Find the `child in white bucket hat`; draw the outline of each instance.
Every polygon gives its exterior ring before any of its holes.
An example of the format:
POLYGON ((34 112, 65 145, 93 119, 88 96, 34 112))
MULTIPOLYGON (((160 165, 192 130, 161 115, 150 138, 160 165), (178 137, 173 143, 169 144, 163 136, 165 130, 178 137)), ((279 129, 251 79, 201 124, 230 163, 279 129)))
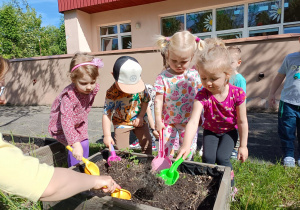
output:
POLYGON ((129 134, 132 129, 139 140, 141 147, 143 153, 152 154, 152 148, 150 132, 146 122, 144 118, 150 97, 141 78, 142 68, 135 58, 128 56, 122 56, 115 61, 112 74, 115 80, 114 84, 107 90, 106 95, 103 116, 102 123, 104 138, 103 142, 109 148, 111 144, 115 144, 118 149, 122 149, 129 148, 129 134), (111 122, 113 123, 115 135, 113 140, 111 134, 111 122))

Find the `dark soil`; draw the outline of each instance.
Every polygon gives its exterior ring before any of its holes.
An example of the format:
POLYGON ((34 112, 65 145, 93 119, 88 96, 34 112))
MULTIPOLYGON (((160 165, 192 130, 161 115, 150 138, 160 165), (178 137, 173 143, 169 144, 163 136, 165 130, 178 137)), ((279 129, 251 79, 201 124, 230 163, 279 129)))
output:
MULTIPOLYGON (((123 201, 148 205, 164 209, 213 209, 219 186, 220 181, 220 177, 216 178, 206 175, 192 175, 179 172, 180 176, 176 184, 169 186, 165 185, 164 181, 151 171, 151 160, 142 160, 138 163, 135 161, 130 161, 127 159, 122 159, 122 161, 112 163, 110 167, 109 167, 104 159, 95 163, 99 166, 101 175, 110 175, 122 188, 131 192, 132 196, 132 201, 123 201)), ((107 195, 101 191, 91 190, 91 193, 100 197, 107 195)))
POLYGON ((13 142, 7 142, 10 143, 14 145, 20 149, 21 149, 24 154, 28 153, 35 150, 39 148, 39 146, 33 143, 21 143, 17 142, 11 143, 13 142))

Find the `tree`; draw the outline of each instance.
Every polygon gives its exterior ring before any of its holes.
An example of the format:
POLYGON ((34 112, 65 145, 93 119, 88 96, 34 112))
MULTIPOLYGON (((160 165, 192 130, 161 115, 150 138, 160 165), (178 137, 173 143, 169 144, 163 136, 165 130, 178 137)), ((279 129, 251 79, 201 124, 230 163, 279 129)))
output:
POLYGON ((41 27, 42 21, 42 17, 40 14, 37 18, 37 14, 34 8, 31 8, 25 0, 22 1, 23 9, 17 0, 13 0, 8 3, 4 3, 0 10, 0 52, 3 57, 8 58, 17 58, 52 55, 62 54, 66 54, 66 47, 65 28, 63 18, 61 18, 60 27, 51 26, 41 27))

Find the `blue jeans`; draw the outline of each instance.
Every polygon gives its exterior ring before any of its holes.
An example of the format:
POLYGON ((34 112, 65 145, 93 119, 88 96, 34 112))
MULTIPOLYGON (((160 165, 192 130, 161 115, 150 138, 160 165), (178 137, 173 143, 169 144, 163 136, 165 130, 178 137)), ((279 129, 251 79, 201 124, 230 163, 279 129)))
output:
POLYGON ((281 139, 281 143, 283 154, 284 152, 284 157, 294 157, 294 141, 296 137, 296 130, 297 128, 298 147, 299 155, 300 153, 300 106, 293 105, 282 101, 280 101, 278 115, 278 130, 279 138, 281 139))

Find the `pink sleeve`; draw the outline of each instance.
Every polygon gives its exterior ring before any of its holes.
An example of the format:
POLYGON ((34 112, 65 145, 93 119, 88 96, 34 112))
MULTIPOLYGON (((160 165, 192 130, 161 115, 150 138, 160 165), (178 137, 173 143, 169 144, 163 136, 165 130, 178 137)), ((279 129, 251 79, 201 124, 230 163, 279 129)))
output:
POLYGON ((66 95, 62 97, 61 102, 60 110, 61 112, 61 122, 64 134, 66 139, 68 143, 68 145, 71 145, 75 143, 76 142, 80 141, 79 139, 79 135, 75 128, 75 124, 73 120, 74 116, 73 108, 73 104, 71 98, 67 95, 66 95))
POLYGON ((164 86, 165 86, 163 82, 162 75, 160 75, 162 74, 158 75, 155 81, 154 88, 156 93, 160 93, 163 94, 164 92, 164 86))
POLYGON ((242 90, 244 89, 240 88, 235 87, 236 89, 235 93, 236 97, 235 96, 236 100, 236 106, 238 106, 242 104, 245 100, 246 98, 246 93, 242 90))

